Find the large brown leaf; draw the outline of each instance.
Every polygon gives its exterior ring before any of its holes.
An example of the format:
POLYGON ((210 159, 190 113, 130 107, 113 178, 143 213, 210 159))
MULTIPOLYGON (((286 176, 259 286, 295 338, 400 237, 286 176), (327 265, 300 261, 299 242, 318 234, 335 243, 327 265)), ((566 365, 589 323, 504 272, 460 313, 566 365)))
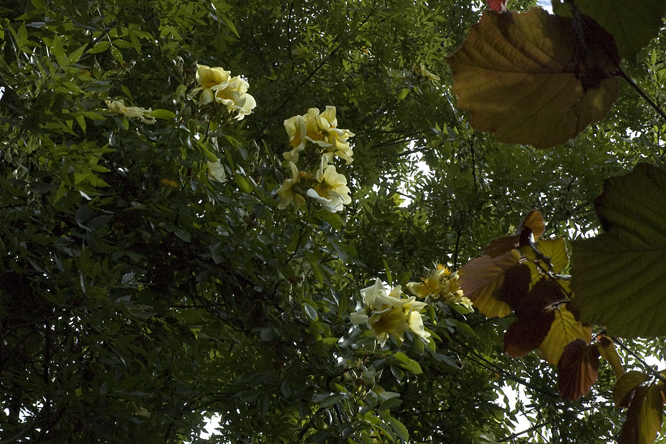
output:
POLYGON ((466 297, 468 297, 479 311, 489 317, 504 317, 510 313, 511 309, 507 303, 499 300, 495 297, 496 292, 501 288, 504 282, 504 275, 506 271, 518 263, 520 259, 520 255, 515 249, 503 255, 495 258, 484 256, 466 263, 458 272, 460 285, 466 297))
POLYGON ((542 343, 547 336, 552 324, 555 319, 555 313, 552 311, 542 311, 535 309, 529 313, 518 318, 506 331, 504 337, 504 352, 514 358, 523 356, 535 349, 542 343))
POLYGON ((590 20, 575 21, 571 18, 554 16, 539 8, 533 8, 525 13, 485 11, 480 21, 471 28, 470 34, 459 50, 446 60, 454 74, 453 92, 459 97, 457 107, 471 112, 471 123, 476 129, 494 132, 497 139, 503 142, 530 144, 538 148, 548 148, 573 138, 589 124, 603 118, 618 97, 618 83, 615 77, 619 61, 612 36, 590 20))
POLYGON ((599 363, 599 352, 595 345, 588 345, 583 339, 577 339, 565 347, 558 363, 559 378, 558 383, 560 394, 564 400, 576 400, 587 393, 597 379, 599 363))

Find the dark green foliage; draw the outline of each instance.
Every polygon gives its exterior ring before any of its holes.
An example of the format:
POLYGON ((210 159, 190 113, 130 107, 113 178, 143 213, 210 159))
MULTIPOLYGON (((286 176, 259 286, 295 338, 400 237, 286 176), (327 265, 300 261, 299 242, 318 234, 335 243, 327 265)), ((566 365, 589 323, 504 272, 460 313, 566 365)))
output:
MULTIPOLYGON (((472 132, 467 117, 453 107, 450 73, 443 60, 461 43, 480 13, 481 2, 451 1, 245 2, 157 0, 151 2, 35 0, 0 5, 0 442, 147 443, 220 442, 255 443, 400 441, 430 442, 483 443, 486 435, 509 440, 518 411, 529 411, 531 420, 563 442, 606 442, 618 433, 618 414, 601 397, 610 391, 612 379, 602 365, 599 383, 579 404, 557 400, 554 370, 531 355, 515 362, 500 354, 506 320, 493 320, 438 302, 424 315, 426 327, 438 337, 429 344, 410 332, 400 348, 393 342, 380 349, 365 326, 353 326, 348 317, 363 303, 359 291, 391 270, 394 285, 415 281, 438 261, 457 269, 493 238, 509 233, 528 209, 540 208, 549 234, 577 236, 598 226, 591 203, 605 179, 647 156, 663 155, 662 129, 634 95, 622 89, 615 114, 550 152, 536 152, 521 146, 501 146, 489 135, 472 132), (279 208, 275 191, 290 173, 281 165, 289 144, 282 121, 327 105, 336 105, 339 126, 353 132, 354 163, 340 168, 352 190, 352 203, 334 215, 311 203, 301 212, 279 208), (247 79, 258 107, 240 122, 222 106, 201 106, 188 96, 196 85, 196 63, 221 67, 247 79), (105 99, 158 111, 153 125, 109 111, 105 99), (502 403, 502 385, 523 386, 527 400, 512 409, 502 403), (210 439, 198 438, 208 416, 220 417, 220 429, 210 439), (206 163, 218 159, 227 175, 222 182, 210 179, 206 163), (627 142, 626 128, 641 132, 637 141, 627 142), (418 171, 420 158, 433 172, 418 171), (384 390, 401 396, 382 400, 384 390), (441 79, 429 79, 420 65, 441 79)), ((633 74, 641 85, 663 77, 663 43, 651 46, 652 60, 633 74)), ((526 435, 539 443, 541 428, 526 435)))

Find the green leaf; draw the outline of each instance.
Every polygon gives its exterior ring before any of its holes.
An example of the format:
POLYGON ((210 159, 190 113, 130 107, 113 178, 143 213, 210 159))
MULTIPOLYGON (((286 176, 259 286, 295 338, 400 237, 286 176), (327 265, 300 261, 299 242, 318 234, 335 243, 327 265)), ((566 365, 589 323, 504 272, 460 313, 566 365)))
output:
POLYGON ((56 58, 57 61, 60 66, 65 66, 65 62, 66 58, 64 50, 59 37, 55 36, 52 43, 51 50, 56 58))
POLYGON ((603 226, 607 232, 594 238, 573 242, 573 265, 571 286, 576 296, 574 302, 580 310, 580 320, 585 323, 605 325, 610 335, 629 337, 659 336, 666 334, 666 240, 666 172, 652 165, 638 164, 630 174, 609 179, 605 182, 603 194, 595 201, 595 208, 603 226))
POLYGON ((243 192, 248 193, 248 194, 252 192, 252 187, 248 181, 242 176, 239 174, 235 174, 234 177, 236 184, 240 187, 243 192))
POLYGON ((619 437, 618 438, 618 444, 650 444, 653 442, 661 428, 662 420, 663 400, 661 390, 655 385, 642 386, 637 389, 627 412, 627 417, 619 437))
POLYGON ((315 322, 318 318, 318 314, 316 308, 313 307, 307 303, 304 303, 304 308, 308 316, 315 322))
POLYGON ((313 402, 319 403, 321 408, 329 407, 337 403, 346 396, 343 394, 337 394, 331 393, 329 394, 321 394, 313 396, 313 402))
POLYGON ((415 361, 411 359, 401 352, 397 352, 392 355, 399 361, 399 365, 403 368, 410 371, 415 374, 421 374, 422 370, 419 364, 415 361))
POLYGON ((618 81, 612 75, 617 71, 619 59, 612 55, 615 50, 611 36, 588 20, 584 30, 575 29, 576 22, 571 18, 554 16, 539 8, 533 8, 525 13, 497 13, 486 10, 479 22, 472 27, 469 36, 458 51, 446 60, 454 74, 453 92, 459 97, 457 107, 471 112, 471 123, 475 129, 494 132, 497 140, 508 143, 530 144, 538 148, 548 148, 573 138, 591 123, 602 119, 618 97, 618 81), (584 43, 579 41, 581 33, 587 37, 584 43))
POLYGON ((156 109, 151 112, 149 116, 161 119, 173 119, 176 115, 172 112, 168 110, 162 109, 156 109))
POLYGON ((613 36, 621 57, 634 61, 639 51, 657 36, 662 25, 662 19, 666 13, 666 2, 662 0, 606 0, 602 2, 595 0, 574 0, 575 4, 582 13, 590 17, 613 36))
POLYGON ((557 274, 564 270, 564 268, 568 265, 569 261, 565 242, 563 238, 557 238, 553 239, 540 239, 536 245, 537 249, 544 255, 550 258, 550 262, 552 267, 552 272, 557 274))
POLYGON ((82 45, 76 50, 67 57, 65 61, 63 66, 69 66, 75 63, 77 63, 83 54, 87 45, 82 45))
POLYGON ((400 438, 402 440, 407 443, 409 439, 409 434, 407 429, 404 425, 404 424, 394 417, 391 417, 389 421, 393 429, 400 438))
POLYGON ((342 224, 340 217, 337 213, 332 213, 325 211, 320 213, 320 217, 335 229, 338 230, 341 228, 342 224))
POLYGON ((590 327, 583 326, 568 309, 566 305, 562 305, 555 310, 555 319, 552 324, 547 336, 539 346, 541 354, 541 358, 556 366, 566 345, 577 339, 581 339, 588 343, 591 341, 591 331, 590 327))
POLYGON ((638 386, 649 380, 649 376, 639 371, 630 371, 619 377, 613 389, 613 394, 614 402, 617 407, 627 407, 631 398, 628 395, 632 393, 638 386))
POLYGON ((391 273, 390 268, 387 261, 384 259, 383 258, 383 263, 387 278, 387 283, 390 285, 392 285, 392 277, 391 273))
POLYGON ((85 117, 82 115, 80 115, 76 117, 76 121, 81 128, 85 135, 86 129, 85 117))
POLYGON ((87 52, 90 54, 94 54, 103 52, 109 49, 110 45, 110 41, 100 41, 92 48, 87 52))

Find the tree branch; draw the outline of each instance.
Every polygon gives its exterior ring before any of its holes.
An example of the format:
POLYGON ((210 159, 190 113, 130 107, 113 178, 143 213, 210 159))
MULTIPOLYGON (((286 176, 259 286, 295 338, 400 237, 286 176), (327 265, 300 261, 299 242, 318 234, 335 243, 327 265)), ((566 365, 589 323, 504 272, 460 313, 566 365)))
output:
POLYGON ((661 116, 666 122, 666 114, 640 87, 622 68, 618 66, 618 72, 619 76, 626 80, 633 89, 637 91, 640 96, 661 116))

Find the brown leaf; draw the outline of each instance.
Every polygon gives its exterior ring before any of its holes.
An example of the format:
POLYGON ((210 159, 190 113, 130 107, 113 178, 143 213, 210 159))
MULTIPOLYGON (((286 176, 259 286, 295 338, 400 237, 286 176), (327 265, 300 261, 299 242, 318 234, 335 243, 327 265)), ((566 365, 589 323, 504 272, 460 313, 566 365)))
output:
POLYGON ((618 56, 612 37, 597 25, 592 26, 567 17, 554 16, 539 8, 533 8, 525 13, 506 12, 502 14, 486 11, 478 23, 472 26, 469 36, 458 51, 446 60, 454 74, 453 92, 458 96, 458 107, 471 113, 471 126, 482 131, 492 131, 501 142, 530 144, 538 148, 549 148, 573 138, 591 123, 603 118, 617 98, 619 89, 617 78, 613 76, 618 70, 618 56), (609 51, 606 47, 610 41, 612 45, 609 51))
POLYGON ((565 347, 558 363, 559 378, 558 383, 559 389, 561 396, 564 400, 576 400, 587 393, 597 379, 599 363, 599 353, 596 346, 587 344, 583 339, 576 339, 565 347))
POLYGON ((479 311, 489 317, 504 317, 510 313, 511 309, 507 303, 499 300, 494 296, 495 292, 501 288, 504 281, 504 272, 519 262, 520 255, 517 251, 513 250, 503 255, 495 258, 486 256, 473 260, 464 265, 458 272, 460 285, 466 297, 468 297, 479 311))
POLYGON ((544 277, 541 279, 534 285, 521 305, 515 307, 514 311, 520 316, 522 312, 530 310, 534 307, 540 310, 551 309, 553 305, 566 302, 567 298, 563 291, 563 290, 558 281, 544 277))
POLYGON ((518 234, 495 239, 488 244, 484 250, 484 254, 493 258, 504 254, 523 245, 527 245, 540 237, 544 233, 545 229, 542 216, 538 210, 531 210, 516 231, 518 234))
POLYGON ((504 352, 513 358, 522 357, 539 346, 547 336, 555 317, 554 311, 541 311, 535 308, 533 311, 518 318, 506 331, 504 337, 504 352))
POLYGON ((519 311, 524 307, 531 280, 531 269, 525 264, 518 263, 504 272, 504 282, 500 289, 496 292, 495 297, 499 300, 507 303, 511 309, 519 315, 519 311))

